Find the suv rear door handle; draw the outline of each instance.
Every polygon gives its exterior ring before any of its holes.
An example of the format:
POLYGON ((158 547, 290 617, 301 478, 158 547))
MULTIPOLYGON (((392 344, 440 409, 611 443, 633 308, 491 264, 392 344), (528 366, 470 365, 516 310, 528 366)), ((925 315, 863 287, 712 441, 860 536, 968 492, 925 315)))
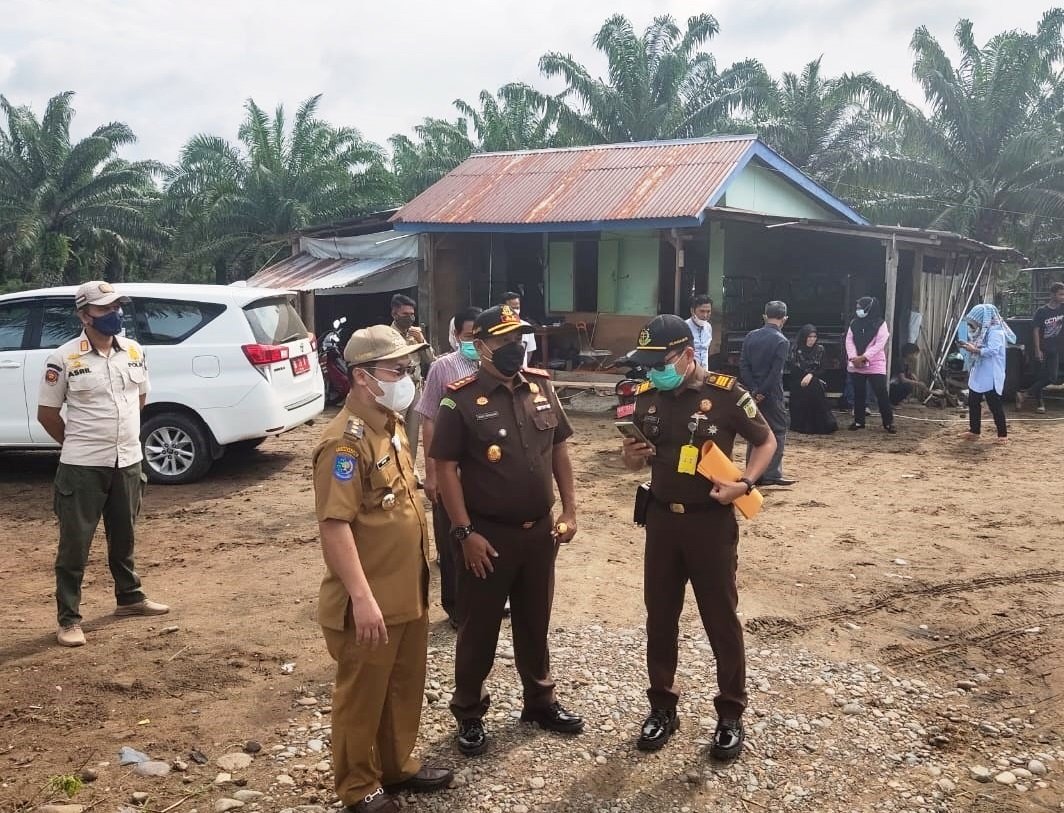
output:
POLYGON ((21 363, 14 361, 2 361, 0 364, 0 369, 16 369, 22 367, 21 363))

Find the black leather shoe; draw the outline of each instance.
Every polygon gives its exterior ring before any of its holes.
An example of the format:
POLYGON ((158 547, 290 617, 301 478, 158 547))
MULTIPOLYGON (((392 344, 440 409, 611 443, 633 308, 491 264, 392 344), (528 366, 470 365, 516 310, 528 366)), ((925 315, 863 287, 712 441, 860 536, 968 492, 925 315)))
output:
POLYGON ((851 431, 853 431, 865 429, 865 425, 854 422, 847 428, 851 431))
POLYGON ((897 428, 892 424, 884 427, 885 431, 890 434, 897 434, 897 428))
POLYGON ((744 731, 741 722, 737 720, 720 720, 717 725, 711 749, 711 754, 714 759, 725 761, 734 760, 741 752, 744 740, 744 731))
POLYGON ((661 749, 679 728, 679 718, 675 709, 665 709, 653 709, 644 722, 637 743, 637 748, 642 751, 656 751, 661 749))
POLYGON ((758 481, 758 485, 767 486, 778 486, 785 487, 794 485, 798 481, 788 478, 769 478, 758 481))
POLYGON ((481 718, 471 718, 460 722, 457 738, 457 743, 460 751, 467 756, 475 756, 483 753, 487 746, 488 739, 481 718))
POLYGON ((383 788, 379 788, 375 793, 366 796, 363 800, 345 808, 346 813, 398 813, 400 806, 398 800, 386 793, 383 788))
POLYGON ((584 726, 584 722, 581 717, 564 709, 559 703, 556 702, 547 707, 539 709, 524 709, 521 714, 521 721, 537 723, 541 728, 560 733, 575 734, 582 733, 584 726))
POLYGON ((453 772, 446 769, 423 766, 416 774, 398 783, 384 786, 385 792, 390 794, 409 793, 430 793, 447 788, 450 784, 454 777, 453 772))

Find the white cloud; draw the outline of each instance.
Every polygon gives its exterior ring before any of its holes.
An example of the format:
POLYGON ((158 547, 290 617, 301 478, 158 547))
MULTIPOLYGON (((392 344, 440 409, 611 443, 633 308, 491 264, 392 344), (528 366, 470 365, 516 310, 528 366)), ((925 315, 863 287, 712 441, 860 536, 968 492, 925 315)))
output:
POLYGON ((151 0, 142 3, 125 0, 0 0, 0 91, 12 101, 42 110, 51 95, 65 89, 77 90, 75 130, 79 135, 108 120, 129 122, 141 140, 131 155, 173 160, 190 134, 207 131, 234 139, 246 97, 270 109, 282 101, 290 111, 310 94, 325 93, 320 112, 334 123, 354 126, 379 143, 395 132, 406 132, 425 116, 454 117, 453 99, 474 100, 481 89, 493 90, 508 81, 521 80, 554 90, 538 76, 537 58, 548 50, 569 52, 601 74, 606 67, 590 43, 607 15, 624 12, 640 31, 656 13, 671 13, 681 21, 707 9, 716 15, 723 31, 709 46, 723 66, 744 57, 759 57, 773 73, 796 70, 822 53, 828 74, 868 69, 918 102, 908 46, 914 28, 924 23, 947 46, 958 17, 972 18, 979 42, 1006 28, 1032 29, 1049 4, 1032 0, 944 0, 932 6, 921 0, 797 0, 690 2, 686 0, 571 0, 431 2, 412 0, 399 4, 271 0, 151 0))

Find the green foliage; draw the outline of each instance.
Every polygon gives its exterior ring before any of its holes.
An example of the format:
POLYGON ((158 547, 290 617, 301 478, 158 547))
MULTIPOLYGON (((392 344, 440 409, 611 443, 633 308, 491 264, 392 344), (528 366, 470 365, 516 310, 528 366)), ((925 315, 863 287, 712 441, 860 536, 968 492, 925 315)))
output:
POLYGON ((68 799, 72 799, 83 787, 83 782, 78 776, 72 775, 56 775, 49 778, 47 785, 47 789, 53 793, 65 795, 68 799))
POLYGON ((316 117, 320 95, 302 102, 289 126, 283 105, 277 107, 272 118, 250 98, 245 105, 246 117, 238 132, 239 145, 209 134, 195 135, 183 148, 178 165, 166 172, 164 215, 175 220, 177 255, 194 266, 214 265, 218 283, 246 277, 270 261, 286 256, 290 237, 299 229, 385 208, 397 202, 398 195, 392 174, 387 170, 380 147, 366 140, 354 128, 334 127, 316 117))
POLYGON ((961 59, 956 65, 925 27, 917 28, 910 44, 915 55, 913 73, 923 89, 930 113, 910 108, 892 146, 852 158, 843 181, 873 220, 958 231, 989 243, 1026 234, 1034 240, 1044 219, 1054 224, 1058 234, 1064 221, 1064 156, 1061 149, 1061 115, 1064 86, 1062 71, 1064 8, 1047 11, 1033 34, 1010 30, 994 36, 982 48, 976 45, 971 21, 961 19, 954 32, 961 59))
POLYGON ((77 281, 88 275, 98 275, 109 260, 138 245, 161 244, 163 236, 147 214, 158 194, 153 181, 161 166, 153 161, 129 162, 118 158, 118 151, 136 139, 125 123, 111 123, 98 127, 90 136, 73 144, 70 137, 73 91, 53 96, 39 120, 29 108, 15 106, 0 95, 0 110, 6 120, 0 126, 0 272, 23 282, 50 285, 77 281))
POLYGON ((608 79, 594 78, 586 67, 567 54, 549 52, 541 58, 539 66, 545 77, 561 77, 566 83, 565 103, 559 107, 559 129, 574 143, 590 144, 695 137, 734 130, 731 115, 741 110, 755 111, 767 102, 773 86, 760 61, 748 58, 719 72, 713 56, 698 49, 720 30, 716 19, 710 14, 691 17, 683 31, 669 14, 657 17, 640 37, 628 19, 616 14, 606 21, 594 39, 594 45, 608 60, 608 79))

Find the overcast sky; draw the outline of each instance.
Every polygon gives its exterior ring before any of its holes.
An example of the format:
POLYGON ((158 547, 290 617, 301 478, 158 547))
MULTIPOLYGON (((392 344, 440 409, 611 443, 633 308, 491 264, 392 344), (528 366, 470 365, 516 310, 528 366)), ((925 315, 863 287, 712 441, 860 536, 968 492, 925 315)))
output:
POLYGON ((548 50, 570 52, 600 75, 605 65, 590 42, 603 21, 615 11, 627 15, 640 33, 657 13, 670 13, 682 23, 691 15, 708 11, 717 17, 722 32, 707 45, 722 67, 747 56, 760 59, 775 76, 823 54, 828 74, 868 69, 918 102, 921 98, 911 79, 908 45, 914 28, 925 24, 952 52, 952 31, 960 16, 973 19, 979 44, 1006 27, 1032 30, 1050 3, 1031 0, 797 0, 719 0, 710 3, 675 0, 451 0, 409 0, 389 3, 247 0, 0 0, 0 92, 15 104, 29 104, 40 114, 51 94, 75 89, 75 134, 82 135, 104 121, 121 120, 132 126, 140 142, 125 155, 173 161, 190 134, 204 131, 234 139, 247 97, 270 109, 281 101, 292 111, 303 98, 323 92, 321 115, 335 124, 354 126, 381 144, 394 132, 406 133, 425 116, 454 117, 451 102, 518 79, 554 91, 538 74, 537 59, 548 50))

